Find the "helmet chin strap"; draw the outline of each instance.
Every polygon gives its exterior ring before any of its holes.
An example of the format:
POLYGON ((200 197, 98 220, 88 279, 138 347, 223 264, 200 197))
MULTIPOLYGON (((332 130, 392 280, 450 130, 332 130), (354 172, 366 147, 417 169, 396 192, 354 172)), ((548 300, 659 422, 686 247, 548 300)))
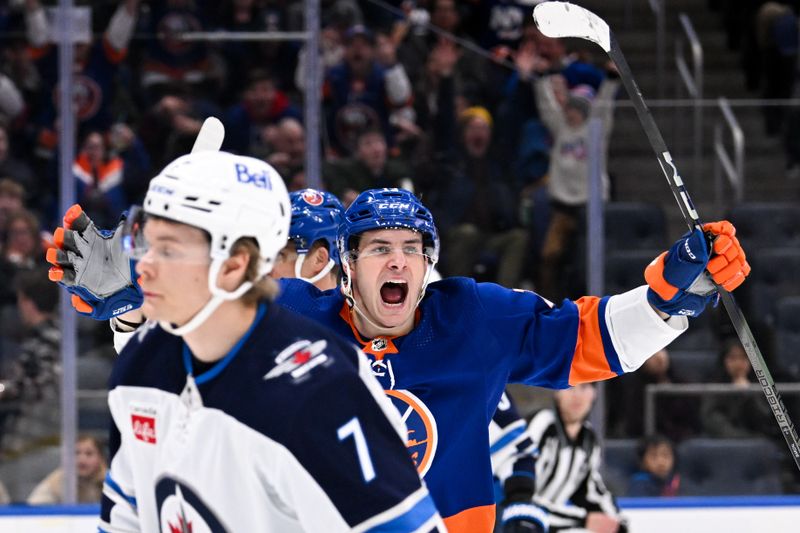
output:
POLYGON ((301 274, 302 266, 308 254, 303 254, 298 254, 294 269, 296 278, 300 279, 313 284, 320 280, 332 270, 335 265, 334 261, 330 258, 327 264, 321 271, 311 278, 304 278, 301 274))
POLYGON ((253 286, 253 282, 249 281, 243 282, 236 290, 231 292, 220 289, 216 284, 216 278, 226 258, 214 258, 211 263, 209 271, 208 286, 212 296, 206 303, 186 324, 177 327, 170 323, 165 321, 159 321, 159 325, 166 331, 171 334, 178 336, 183 336, 193 331, 203 324, 218 307, 226 301, 234 300, 240 297, 253 286))

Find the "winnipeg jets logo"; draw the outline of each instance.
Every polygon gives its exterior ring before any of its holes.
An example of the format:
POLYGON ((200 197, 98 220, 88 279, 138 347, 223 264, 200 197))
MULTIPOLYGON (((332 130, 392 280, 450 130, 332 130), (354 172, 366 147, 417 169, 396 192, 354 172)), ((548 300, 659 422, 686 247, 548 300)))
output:
POLYGON ((265 380, 272 379, 283 375, 288 374, 296 381, 306 377, 313 368, 331 361, 324 351, 327 346, 327 340, 321 340, 313 342, 307 340, 301 340, 290 345, 280 352, 275 359, 275 367, 262 377, 265 380))
POLYGON ((213 512, 187 484, 165 476, 156 485, 156 502, 158 506, 160 531, 164 533, 225 533, 227 530, 213 512))

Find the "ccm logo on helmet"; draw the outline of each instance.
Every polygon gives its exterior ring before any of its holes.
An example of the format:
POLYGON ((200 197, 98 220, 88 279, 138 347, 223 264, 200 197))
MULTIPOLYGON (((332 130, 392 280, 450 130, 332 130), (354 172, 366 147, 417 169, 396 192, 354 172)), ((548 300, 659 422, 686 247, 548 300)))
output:
POLYGON ((252 184, 259 188, 262 188, 271 190, 272 186, 270 178, 267 172, 263 170, 257 172, 251 173, 247 166, 240 163, 234 165, 236 170, 237 178, 240 183, 252 184))
POLYGON ((380 203, 376 205, 380 209, 388 209, 407 210, 411 210, 411 203, 396 202, 386 203, 380 203))

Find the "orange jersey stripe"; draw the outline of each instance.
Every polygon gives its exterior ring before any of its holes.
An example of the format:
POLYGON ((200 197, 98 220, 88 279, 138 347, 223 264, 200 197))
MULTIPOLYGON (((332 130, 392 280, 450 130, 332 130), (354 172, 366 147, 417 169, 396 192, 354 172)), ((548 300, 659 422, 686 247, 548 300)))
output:
POLYGON ((586 296, 575 302, 578 307, 579 316, 578 337, 569 376, 569 383, 572 387, 578 384, 603 380, 612 378, 617 375, 610 367, 604 349, 599 321, 605 318, 599 316, 598 309, 601 299, 597 297, 586 296))
POLYGON ((495 504, 482 506, 467 509, 449 517, 443 519, 449 533, 490 533, 493 531, 495 522, 495 504))

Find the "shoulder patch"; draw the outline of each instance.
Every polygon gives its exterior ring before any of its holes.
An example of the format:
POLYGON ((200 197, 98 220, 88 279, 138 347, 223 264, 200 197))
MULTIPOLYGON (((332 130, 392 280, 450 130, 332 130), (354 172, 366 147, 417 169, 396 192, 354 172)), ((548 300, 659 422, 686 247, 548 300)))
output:
POLYGON ((273 379, 288 373, 293 382, 297 383, 309 378, 311 370, 321 365, 329 366, 334 360, 325 353, 328 341, 323 339, 315 341, 305 340, 296 341, 282 350, 275 358, 275 367, 263 376, 263 380, 273 379))

